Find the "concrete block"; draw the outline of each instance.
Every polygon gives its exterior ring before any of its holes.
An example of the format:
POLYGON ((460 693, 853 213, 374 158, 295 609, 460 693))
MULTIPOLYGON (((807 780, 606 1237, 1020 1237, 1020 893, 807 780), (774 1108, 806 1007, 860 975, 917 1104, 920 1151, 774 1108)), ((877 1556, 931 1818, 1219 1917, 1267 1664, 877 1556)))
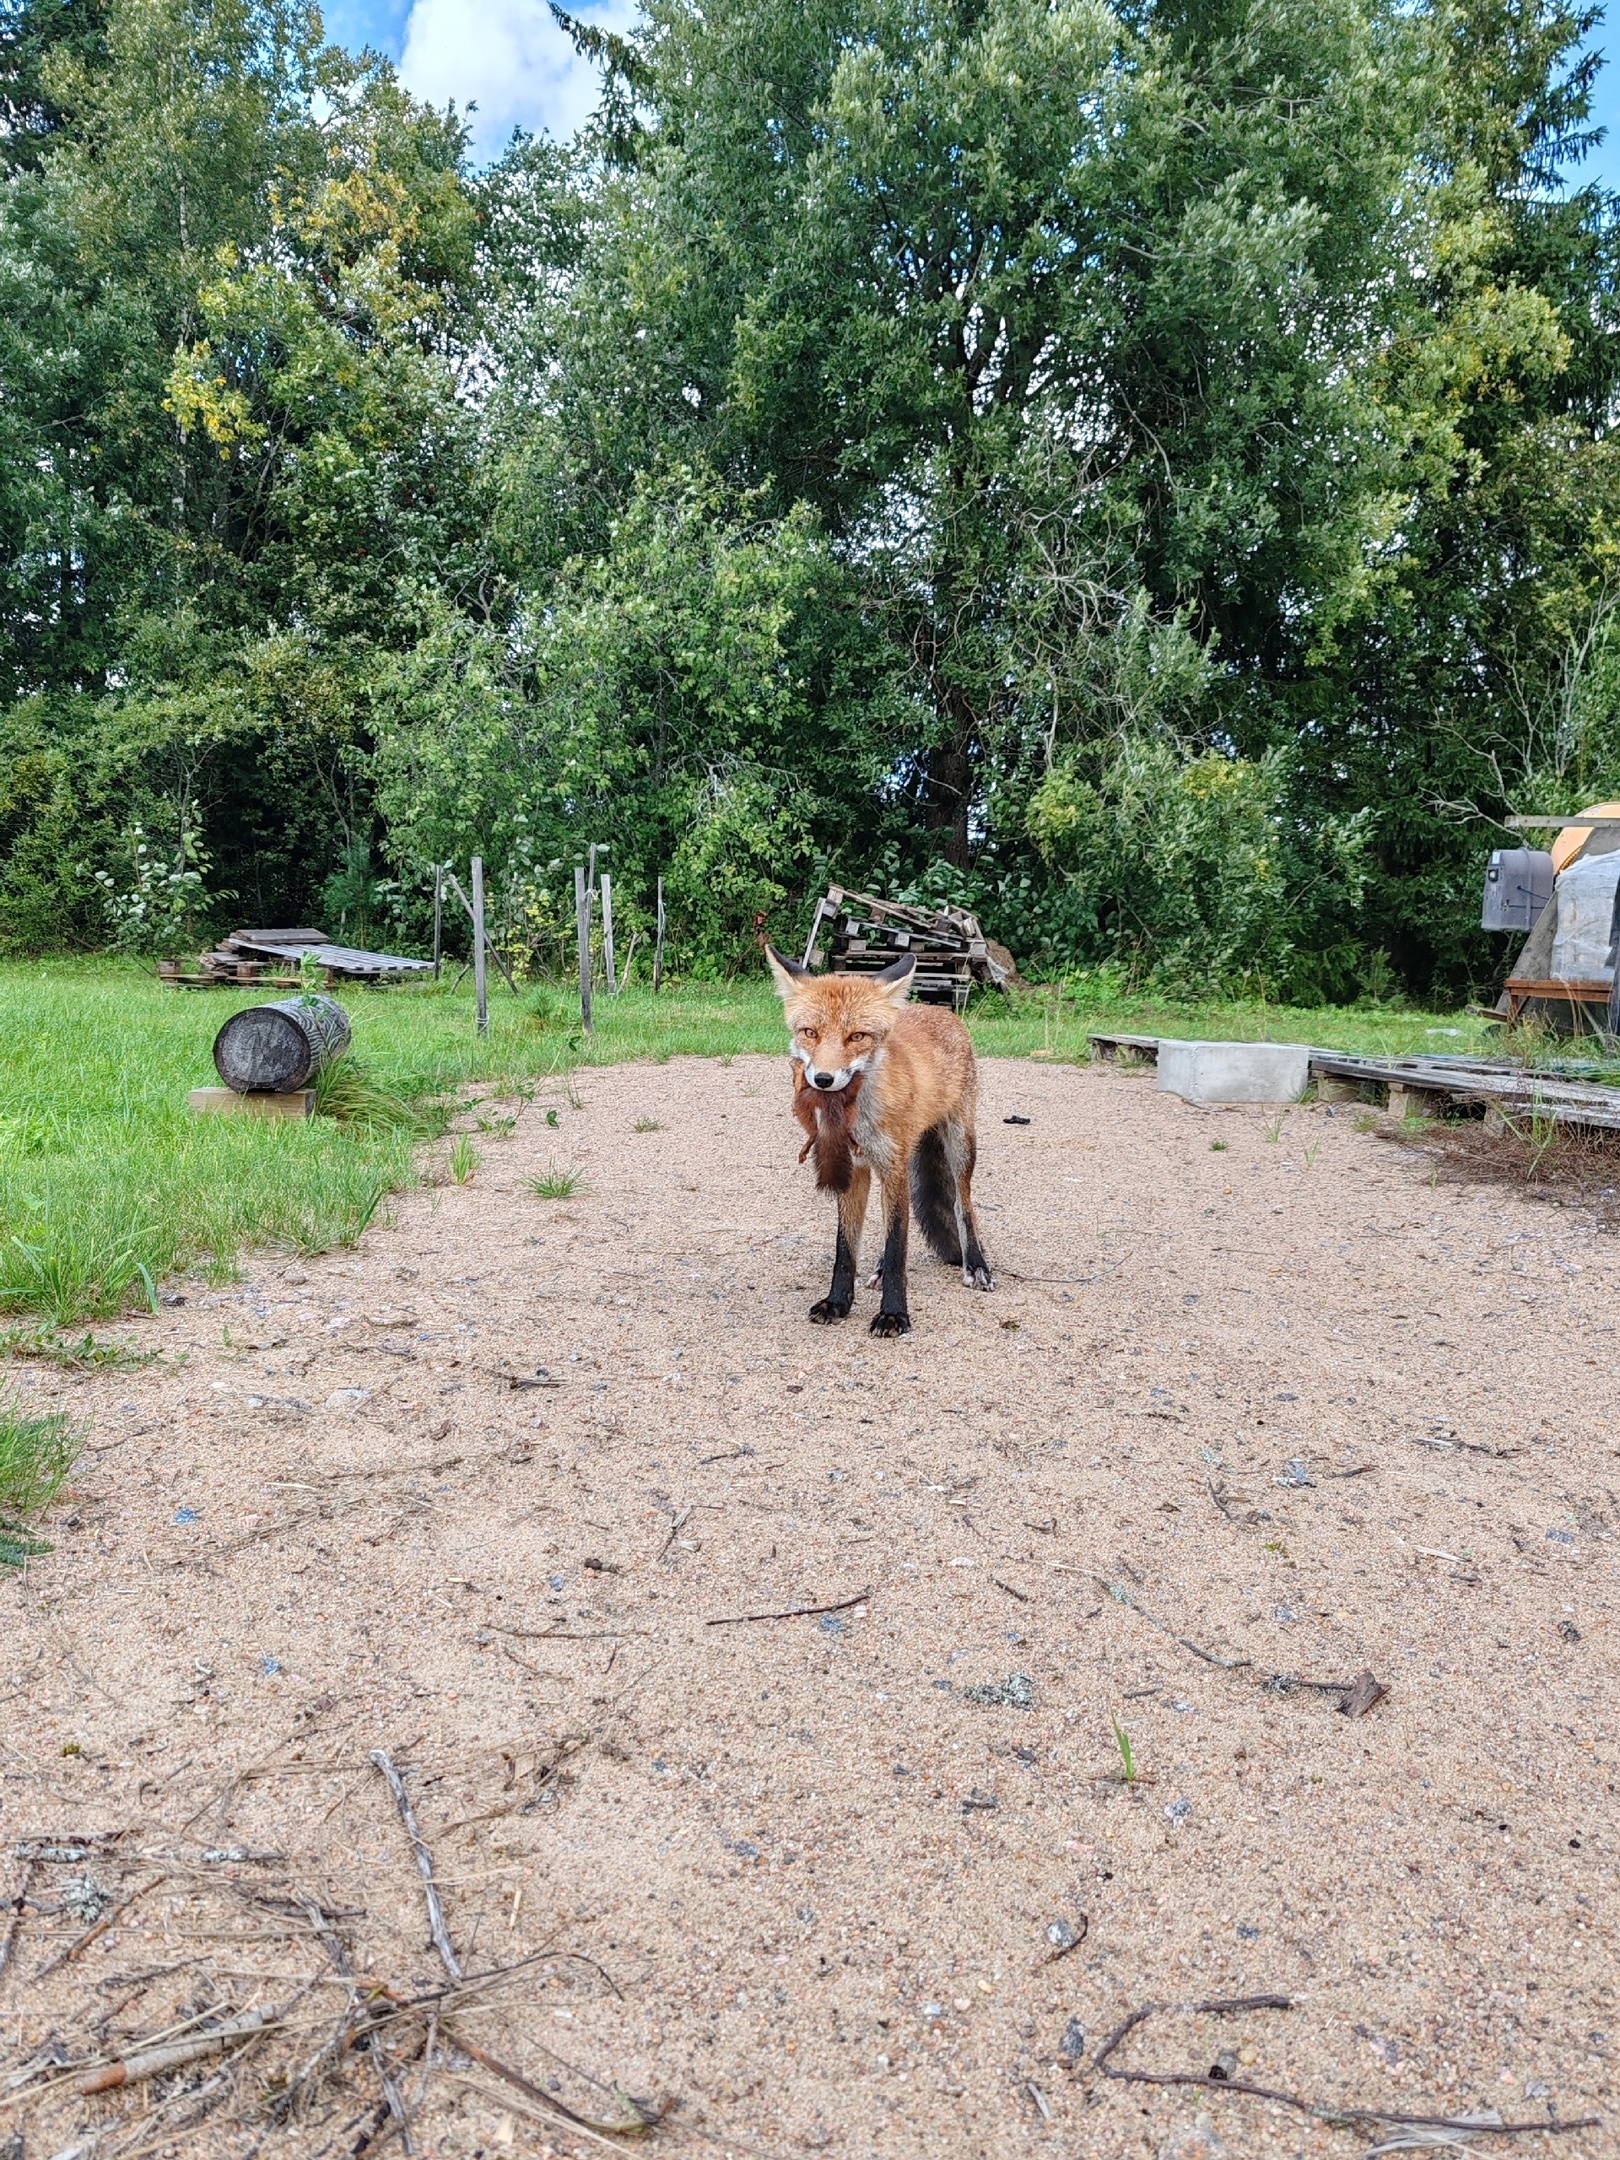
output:
POLYGON ((1362 1084, 1358 1081, 1337 1075, 1320 1074, 1316 1081, 1318 1099, 1323 1102, 1336 1103, 1358 1102, 1362 1100, 1362 1084))
POLYGON ((1435 1117, 1443 1107, 1446 1097, 1438 1091, 1393 1083, 1388 1090, 1387 1112, 1391 1118, 1403 1120, 1416 1119, 1426 1120, 1435 1117))
POLYGON ((1305 1045, 1160 1040, 1157 1070, 1157 1087, 1194 1103, 1287 1103, 1299 1100, 1309 1080, 1309 1048, 1305 1045))
POLYGON ((305 1120, 315 1115, 315 1090, 301 1089, 282 1094, 258 1091, 240 1094, 228 1087, 198 1087, 189 1092, 189 1106, 194 1115, 243 1115, 262 1119, 305 1120))

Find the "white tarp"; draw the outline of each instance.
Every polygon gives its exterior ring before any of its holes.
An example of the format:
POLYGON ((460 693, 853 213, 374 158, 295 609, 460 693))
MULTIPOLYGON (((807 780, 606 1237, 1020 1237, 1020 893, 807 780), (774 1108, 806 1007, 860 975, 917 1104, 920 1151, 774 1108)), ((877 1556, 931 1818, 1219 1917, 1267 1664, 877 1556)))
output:
POLYGON ((1556 923, 1549 974, 1554 980, 1594 982, 1612 978, 1611 948, 1613 943, 1617 887, 1620 883, 1620 855, 1619 851, 1593 857, 1582 857, 1558 875, 1555 890, 1556 923))

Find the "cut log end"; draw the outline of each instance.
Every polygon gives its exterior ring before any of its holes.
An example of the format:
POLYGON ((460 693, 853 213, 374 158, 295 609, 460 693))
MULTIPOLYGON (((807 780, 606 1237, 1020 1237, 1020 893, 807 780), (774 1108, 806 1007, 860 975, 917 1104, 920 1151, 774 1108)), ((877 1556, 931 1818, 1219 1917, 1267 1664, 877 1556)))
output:
POLYGON ((222 1081, 236 1093, 292 1093, 308 1085, 321 1069, 341 1055, 351 1040, 348 1020, 341 1007, 328 997, 296 997, 272 1004, 251 1007, 233 1016, 220 1030, 213 1045, 214 1063, 222 1081))

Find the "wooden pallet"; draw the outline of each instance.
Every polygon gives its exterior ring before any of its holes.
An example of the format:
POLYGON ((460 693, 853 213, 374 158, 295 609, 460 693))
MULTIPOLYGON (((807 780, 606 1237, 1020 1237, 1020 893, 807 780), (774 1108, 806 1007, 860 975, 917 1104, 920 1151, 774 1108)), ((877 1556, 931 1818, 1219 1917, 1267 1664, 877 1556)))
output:
POLYGON ((1017 977, 1011 954, 986 936, 975 917, 957 908, 922 909, 833 886, 818 900, 805 947, 803 965, 851 973, 877 973, 911 951, 917 958, 912 994, 924 1002, 948 1003, 960 1011, 976 983, 1003 989, 1017 977))
MULTIPOLYGON (((1490 1124, 1548 1122, 1620 1131, 1620 1089, 1550 1071, 1530 1071, 1515 1061, 1440 1054, 1395 1058, 1367 1056, 1313 1048, 1309 1054, 1309 1072, 1320 1100, 1378 1102, 1394 1117, 1433 1116, 1454 1108, 1483 1109, 1490 1124)), ((1159 1038, 1097 1030, 1088 1037, 1097 1059, 1111 1062, 1122 1049, 1156 1064, 1159 1038)))

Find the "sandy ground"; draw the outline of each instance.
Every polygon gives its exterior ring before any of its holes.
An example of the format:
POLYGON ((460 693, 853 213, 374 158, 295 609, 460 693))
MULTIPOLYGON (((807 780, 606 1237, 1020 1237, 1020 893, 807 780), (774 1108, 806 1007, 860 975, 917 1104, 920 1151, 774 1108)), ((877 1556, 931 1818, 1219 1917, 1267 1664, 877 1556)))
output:
MULTIPOLYGON (((978 1194, 999 1288, 978 1296, 924 1254, 913 1265, 911 1338, 870 1339, 871 1290, 838 1330, 805 1321, 826 1284, 832 1220, 796 1157, 784 1060, 593 1071, 486 1135, 476 1178, 404 1197, 351 1256, 264 1263, 225 1294, 200 1286, 127 1333, 164 1360, 114 1375, 21 1374, 32 1396, 90 1418, 96 1449, 51 1526, 58 1552, 0 1587, 0 1853, 29 1898, 0 1990, 0 2151, 19 2125, 29 2154, 247 2153, 264 2134, 263 2095, 319 2041, 261 2045, 205 2118, 215 2063, 93 2100, 16 2084, 195 2016, 297 2002, 306 2035, 341 2009, 330 1944, 402 1992, 441 1985, 411 1852, 369 1750, 393 1751, 441 1877, 450 1934, 469 1971, 546 1953, 461 2031, 577 2107, 612 2113, 579 2073, 669 2105, 654 2151, 749 2155, 1351 2155, 1373 2141, 1249 2096, 1111 2082, 1093 2069, 1104 2036, 1142 2003, 1284 1992, 1294 2008, 1216 2017, 1167 2011, 1124 2043, 1123 2066, 1233 2073, 1329 2104, 1546 2122, 1597 2113, 1608 2127, 1481 2145, 1576 2160, 1617 2151, 1615 1909, 1616 1242, 1575 1211, 1443 1182, 1338 1109, 1202 1112, 1156 1092, 1150 1072, 988 1064, 978 1194), (1347 1680, 1368 1667, 1390 1692, 1365 1718, 1268 1675, 1347 1680), (100 1891, 135 1901, 64 1966, 100 1891), (575 1198, 541 1200, 527 1181, 554 1163, 585 1171, 575 1198), (28 1867, 13 1855, 99 1834, 110 1843, 28 1867), (717 1618, 838 1604, 840 1612, 722 1627, 717 1618), (1116 1717, 1141 1777, 1119 1780, 1116 1717)), ((433 2078, 402 2070, 413 2151, 448 2156, 601 2149, 552 2127, 441 2033, 433 2078)), ((377 2129, 375 2067, 357 2060, 270 2151, 349 2153, 377 2129)))

